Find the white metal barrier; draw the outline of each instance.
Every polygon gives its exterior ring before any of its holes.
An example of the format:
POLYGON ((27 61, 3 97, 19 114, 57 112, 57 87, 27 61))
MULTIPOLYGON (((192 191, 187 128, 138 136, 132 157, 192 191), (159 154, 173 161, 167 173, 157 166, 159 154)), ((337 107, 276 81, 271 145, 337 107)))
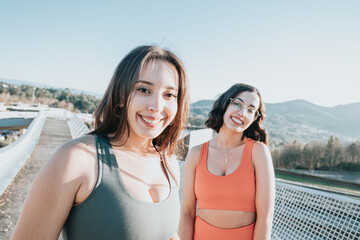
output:
POLYGON ((73 139, 89 132, 87 127, 78 116, 63 109, 56 109, 52 108, 47 111, 40 111, 37 113, 33 112, 29 113, 23 112, 11 112, 2 113, 2 117, 17 116, 17 117, 22 116, 23 117, 36 115, 24 134, 19 139, 7 146, 0 149, 0 197, 7 187, 12 181, 27 160, 29 158, 37 143, 43 128, 47 116, 48 117, 60 120, 66 120, 72 117, 68 122, 71 133, 73 139))
POLYGON ((46 117, 44 111, 40 111, 37 116, 33 119, 26 132, 17 140, 13 143, 0 149, 0 197, 11 182, 31 154, 37 143, 41 133, 46 117))
POLYGON ((276 182, 276 197, 275 210, 273 224, 272 239, 284 239, 288 240, 303 239, 315 240, 319 239, 337 239, 341 240, 360 239, 360 199, 299 186, 278 181, 276 182))
POLYGON ((86 125, 78 116, 74 114, 72 118, 68 121, 68 125, 70 129, 71 135, 73 139, 81 136, 86 134, 91 131, 90 130, 86 125))
POLYGON ((13 111, 15 112, 0 112, 0 119, 15 118, 35 118, 38 114, 38 112, 17 112, 13 111))
POLYGON ((64 109, 58 108, 49 108, 48 111, 45 112, 47 117, 52 118, 58 120, 67 120, 71 118, 74 114, 64 109))

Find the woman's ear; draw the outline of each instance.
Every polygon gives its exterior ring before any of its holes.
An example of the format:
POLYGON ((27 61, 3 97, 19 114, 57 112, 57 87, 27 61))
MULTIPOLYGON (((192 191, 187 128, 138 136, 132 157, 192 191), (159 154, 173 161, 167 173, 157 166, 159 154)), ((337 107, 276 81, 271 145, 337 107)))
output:
POLYGON ((120 105, 122 104, 118 104, 116 105, 115 106, 113 110, 115 117, 120 118, 120 114, 119 116, 122 107, 124 107, 120 105))
POLYGON ((125 101, 124 97, 120 97, 119 102, 117 105, 118 107, 123 108, 125 106, 126 100, 125 101))

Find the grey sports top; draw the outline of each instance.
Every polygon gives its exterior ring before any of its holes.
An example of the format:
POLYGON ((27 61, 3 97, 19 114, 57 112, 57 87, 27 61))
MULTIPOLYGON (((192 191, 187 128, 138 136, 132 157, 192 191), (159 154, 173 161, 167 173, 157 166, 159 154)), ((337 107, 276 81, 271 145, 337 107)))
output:
POLYGON ((114 152, 111 146, 100 137, 96 136, 96 142, 98 161, 98 177, 97 182, 93 190, 87 199, 79 205, 72 208, 62 230, 62 236, 64 240, 97 240, 104 239, 108 240, 117 239, 166 240, 170 239, 174 235, 178 228, 180 213, 180 205, 177 187, 171 176, 168 176, 171 188, 169 196, 163 201, 156 203, 145 202, 135 199, 127 190, 122 180, 114 152))

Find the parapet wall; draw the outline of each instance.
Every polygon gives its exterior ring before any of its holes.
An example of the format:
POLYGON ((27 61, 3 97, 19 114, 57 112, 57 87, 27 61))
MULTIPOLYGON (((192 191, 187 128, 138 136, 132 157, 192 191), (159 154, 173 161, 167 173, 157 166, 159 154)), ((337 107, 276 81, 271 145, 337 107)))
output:
POLYGON ((40 111, 31 123, 24 134, 17 140, 13 143, 7 146, 0 149, 0 197, 5 190, 30 156, 37 143, 44 125, 46 117, 44 111, 40 111))
POLYGON ((68 121, 68 125, 70 129, 71 135, 73 139, 81 136, 86 134, 90 132, 89 128, 86 125, 77 115, 73 115, 73 117, 68 121))

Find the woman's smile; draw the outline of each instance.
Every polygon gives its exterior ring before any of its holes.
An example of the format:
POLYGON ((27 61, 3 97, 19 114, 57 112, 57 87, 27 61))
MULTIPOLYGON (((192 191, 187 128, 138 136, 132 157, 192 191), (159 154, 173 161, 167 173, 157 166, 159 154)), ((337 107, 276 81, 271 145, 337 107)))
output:
POLYGON ((142 121, 146 126, 154 128, 157 127, 161 126, 161 122, 162 124, 166 119, 167 118, 162 118, 150 116, 146 116, 139 114, 140 118, 142 121))
POLYGON ((243 125, 244 123, 244 121, 237 117, 233 116, 231 116, 231 120, 236 124, 234 125, 243 125))

